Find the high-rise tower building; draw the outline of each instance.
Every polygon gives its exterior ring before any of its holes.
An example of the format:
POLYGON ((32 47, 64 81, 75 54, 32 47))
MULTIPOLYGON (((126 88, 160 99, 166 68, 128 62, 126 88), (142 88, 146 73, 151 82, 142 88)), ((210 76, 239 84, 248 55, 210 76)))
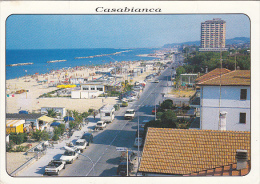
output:
POLYGON ((220 19, 221 18, 215 18, 212 20, 208 20, 204 22, 201 23, 201 48, 198 50, 203 51, 214 51, 227 50, 227 48, 225 48, 226 27, 226 23, 225 21, 220 19))

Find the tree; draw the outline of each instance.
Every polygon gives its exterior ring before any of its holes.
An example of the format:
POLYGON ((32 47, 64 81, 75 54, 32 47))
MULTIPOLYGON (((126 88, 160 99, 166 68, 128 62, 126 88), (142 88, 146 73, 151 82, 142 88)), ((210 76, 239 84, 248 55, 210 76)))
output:
MULTIPOLYGON (((161 119, 162 124, 169 125, 173 123, 174 125, 175 123, 173 122, 177 121, 177 117, 174 111, 170 110, 168 110, 162 114, 161 119)), ((175 126, 176 128, 176 125, 175 126)))
POLYGON ((179 76, 181 75, 179 74, 184 74, 186 72, 184 67, 180 66, 182 67, 178 67, 176 70, 176 75, 179 76))
POLYGON ((173 101, 168 99, 168 100, 163 101, 160 106, 163 110, 168 109, 172 109, 173 105, 173 101))
POLYGON ((55 110, 54 109, 50 109, 48 110, 47 111, 47 116, 52 117, 52 118, 57 117, 57 114, 55 110))

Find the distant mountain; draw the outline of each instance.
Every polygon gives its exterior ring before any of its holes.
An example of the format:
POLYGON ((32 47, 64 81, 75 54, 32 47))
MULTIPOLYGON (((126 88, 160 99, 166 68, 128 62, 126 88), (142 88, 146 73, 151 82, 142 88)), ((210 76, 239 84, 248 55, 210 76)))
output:
POLYGON ((246 37, 237 37, 230 39, 226 39, 226 45, 239 44, 250 43, 250 38, 246 37))
MULTIPOLYGON (((237 37, 230 39, 226 39, 226 45, 239 44, 250 43, 250 38, 246 37, 237 37)), ((200 46, 200 41, 190 41, 188 42, 178 43, 166 44, 162 47, 164 48, 168 48, 175 47, 179 45, 179 46, 182 45, 191 45, 200 46)))

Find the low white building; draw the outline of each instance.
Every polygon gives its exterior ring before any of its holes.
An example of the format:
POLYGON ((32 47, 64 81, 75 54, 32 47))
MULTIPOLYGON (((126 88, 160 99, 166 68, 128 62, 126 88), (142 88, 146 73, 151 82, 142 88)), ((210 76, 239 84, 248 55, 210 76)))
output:
POLYGON ((246 131, 250 131, 250 99, 251 101, 250 92, 250 70, 237 70, 220 75, 222 76, 218 75, 213 78, 196 83, 200 88, 200 129, 207 130, 219 130, 246 131))
POLYGON ((49 112, 47 111, 52 109, 57 113, 57 117, 56 120, 63 120, 63 119, 66 115, 66 108, 64 107, 41 107, 41 114, 46 114, 49 112))
POLYGON ((72 90, 71 93, 71 98, 78 99, 91 98, 95 98, 99 96, 99 95, 104 93, 105 92, 105 88, 103 83, 91 83, 87 84, 81 85, 81 90, 72 90))

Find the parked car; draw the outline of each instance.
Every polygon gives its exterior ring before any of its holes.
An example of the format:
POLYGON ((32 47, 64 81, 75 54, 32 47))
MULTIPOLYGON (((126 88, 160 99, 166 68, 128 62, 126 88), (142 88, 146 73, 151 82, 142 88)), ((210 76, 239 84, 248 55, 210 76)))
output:
POLYGON ((142 128, 144 128, 145 124, 149 122, 149 120, 144 120, 144 121, 139 123, 139 127, 142 128))
POLYGON ((155 82, 153 83, 159 83, 159 80, 157 79, 153 81, 155 82))
MULTIPOLYGON (((121 162, 118 167, 117 170, 117 175, 126 176, 127 174, 127 162, 121 162)), ((128 176, 132 170, 133 170, 134 166, 132 163, 128 163, 128 176)))
POLYGON ((127 107, 128 106, 128 102, 127 101, 123 101, 122 103, 122 107, 127 107))
POLYGON ((133 119, 135 115, 135 110, 133 109, 128 109, 125 114, 125 116, 124 114, 125 119, 133 119))
MULTIPOLYGON (((136 153, 132 151, 128 151, 128 162, 133 162, 133 160, 135 160, 137 155, 136 154, 136 153)), ((127 162, 127 153, 126 152, 123 152, 121 153, 120 162, 127 162)))
POLYGON ((83 152, 83 150, 87 148, 87 141, 84 139, 78 139, 76 142, 75 147, 82 152, 83 152))
POLYGON ((51 174, 59 175, 59 172, 63 169, 65 169, 65 166, 66 162, 65 161, 57 160, 52 160, 52 161, 48 163, 48 164, 45 168, 45 174, 48 175, 53 175, 51 174))
POLYGON ((106 128, 107 125, 106 122, 102 121, 98 121, 95 127, 95 129, 101 129, 101 130, 105 128, 106 128))
POLYGON ((61 161, 66 161, 64 162, 68 163, 72 164, 74 160, 76 160, 79 156, 78 152, 76 149, 73 151, 66 150, 64 153, 60 158, 61 161))
POLYGON ((152 109, 152 114, 154 115, 156 111, 157 114, 159 107, 160 106, 156 105, 155 108, 152 109))
POLYGON ((87 133, 84 133, 82 137, 81 138, 81 139, 85 139, 87 143, 87 145, 88 147, 90 143, 93 143, 93 134, 89 132, 85 132, 87 133))
MULTIPOLYGON (((140 126, 139 131, 139 139, 140 137, 143 138, 145 133, 144 128, 141 128, 140 126)), ((135 137, 138 137, 138 131, 137 129, 135 137)))
MULTIPOLYGON (((140 148, 141 147, 143 146, 143 139, 139 137, 140 138, 137 137, 135 138, 134 147, 138 147, 138 143, 140 148)), ((139 134, 140 134, 140 133, 139 132, 139 134)))

